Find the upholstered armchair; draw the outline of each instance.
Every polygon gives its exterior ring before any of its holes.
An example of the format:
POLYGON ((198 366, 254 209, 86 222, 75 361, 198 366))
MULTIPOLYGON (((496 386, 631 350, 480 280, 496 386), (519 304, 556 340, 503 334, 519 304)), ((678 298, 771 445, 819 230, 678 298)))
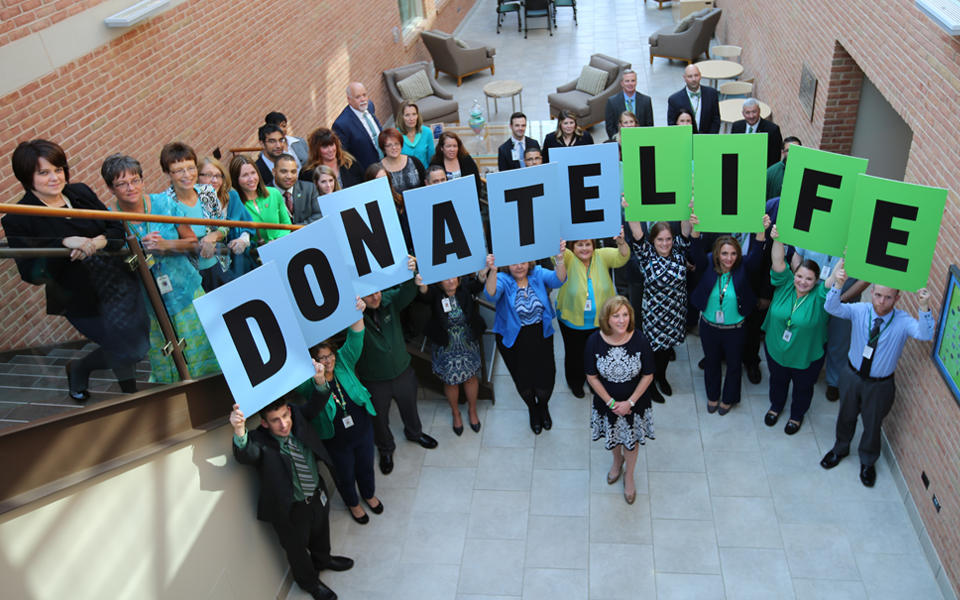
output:
POLYGON ((494 72, 494 61, 495 49, 478 43, 465 42, 454 37, 450 34, 435 30, 421 32, 421 38, 433 60, 436 78, 443 72, 456 79, 458 88, 462 83, 463 78, 489 68, 492 76, 494 72))
POLYGON ((593 54, 588 65, 606 72, 607 76, 602 90, 596 95, 577 89, 579 78, 558 87, 556 93, 548 94, 548 101, 551 117, 555 116, 562 110, 570 111, 575 115, 578 126, 586 128, 605 120, 606 101, 621 89, 619 82, 623 71, 631 67, 630 63, 602 54, 593 54))
MULTIPOLYGON (((383 78, 392 106, 392 114, 396 116, 400 105, 405 99, 397 84, 418 72, 422 71, 428 83, 430 94, 412 100, 417 104, 423 123, 434 123, 438 122, 459 123, 459 109, 457 101, 453 99, 453 95, 440 86, 434 77, 429 75, 429 63, 425 61, 420 61, 412 64, 383 71, 383 78)), ((380 118, 386 119, 385 115, 380 118)))
POLYGON ((649 37, 650 53, 650 59, 651 65, 655 56, 686 61, 689 65, 708 52, 710 40, 713 36, 722 12, 720 8, 708 8, 692 13, 676 24, 660 29, 649 37))

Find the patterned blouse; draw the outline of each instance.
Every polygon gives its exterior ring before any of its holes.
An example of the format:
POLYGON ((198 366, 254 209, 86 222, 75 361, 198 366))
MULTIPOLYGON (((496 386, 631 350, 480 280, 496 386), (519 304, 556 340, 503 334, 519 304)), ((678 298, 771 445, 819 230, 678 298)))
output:
POLYGON ((533 289, 529 285, 525 287, 517 289, 515 305, 522 326, 537 324, 542 321, 543 306, 533 289))

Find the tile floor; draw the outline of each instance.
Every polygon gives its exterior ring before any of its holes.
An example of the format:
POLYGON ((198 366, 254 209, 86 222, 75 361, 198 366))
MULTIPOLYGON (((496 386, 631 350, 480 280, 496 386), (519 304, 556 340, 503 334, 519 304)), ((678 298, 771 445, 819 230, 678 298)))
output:
MULTIPOLYGON (((766 371, 760 386, 744 381, 743 403, 725 417, 706 414, 698 337, 689 337, 668 372, 675 394, 654 410, 658 435, 641 450, 636 470, 637 500, 631 507, 624 503, 621 484, 605 484, 611 454, 589 439, 589 401, 574 399, 559 376, 551 409, 555 428, 536 437, 527 428, 526 411, 501 363, 495 377, 497 404, 481 403, 481 434, 466 430, 459 439, 452 433, 450 412, 444 399, 426 393, 419 407, 426 430, 439 440, 439 448, 431 451, 400 441, 394 473, 376 480, 386 511, 364 526, 356 525, 336 498, 331 520, 334 551, 355 558, 356 568, 344 573, 323 573, 323 580, 345 600, 618 599, 622 598, 693 599, 933 599, 942 597, 885 460, 879 462, 876 488, 862 487, 855 457, 827 473, 818 466, 819 458, 831 447, 837 406, 824 400, 822 381, 802 430, 791 438, 761 422, 768 407, 766 371)), ((497 46, 497 77, 524 81, 524 110, 531 119, 549 119, 546 94, 576 76, 594 51, 630 60, 638 71, 639 89, 653 97, 656 124, 664 124, 666 97, 681 86, 682 64, 657 58, 651 68, 646 53, 648 34, 673 19, 669 10, 631 0, 579 2, 579 25, 575 27, 569 10, 561 11, 553 38, 540 29, 524 40, 509 19, 500 36, 495 33, 494 0, 481 0, 462 25, 459 35, 497 46)), ((464 112, 476 97, 483 104, 482 86, 492 78, 488 74, 471 76, 456 93, 464 112)), ((307 597, 294 585, 289 599, 307 597)), ((593 136, 605 137, 600 125, 593 136)))

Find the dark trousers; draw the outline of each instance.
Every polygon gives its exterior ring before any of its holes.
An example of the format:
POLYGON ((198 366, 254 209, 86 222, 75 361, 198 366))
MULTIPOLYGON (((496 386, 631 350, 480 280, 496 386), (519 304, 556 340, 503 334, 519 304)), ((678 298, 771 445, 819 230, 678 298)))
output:
POLYGON ((740 402, 741 388, 742 356, 745 334, 745 324, 738 328, 722 329, 714 326, 702 318, 700 324, 700 337, 704 355, 704 375, 707 398, 709 402, 719 401, 729 405, 740 402), (722 381, 721 362, 724 358, 726 362, 726 378, 722 381))
POLYGON ((422 427, 416 405, 418 384, 414 371, 409 367, 396 378, 385 381, 366 381, 362 382, 371 395, 371 401, 377 414, 373 418, 374 438, 376 446, 381 453, 392 453, 396 447, 393 435, 389 426, 390 399, 395 399, 404 425, 404 433, 409 438, 418 438, 422 433, 422 427))
POLYGON ((894 376, 878 382, 861 378, 849 365, 840 374, 839 388, 841 404, 836 427, 836 440, 833 451, 842 456, 849 453, 849 447, 855 431, 858 414, 863 422, 863 431, 858 449, 861 464, 869 466, 874 464, 880 455, 881 443, 881 423, 890 410, 895 399, 895 381, 894 376))
POLYGON ((586 381, 584 367, 584 361, 585 347, 587 340, 597 329, 595 328, 584 330, 569 327, 560 322, 559 324, 564 344, 564 358, 565 374, 567 385, 573 390, 582 389, 586 381))
POLYGON ((757 366, 760 362, 760 346, 764 336, 762 329, 762 325, 768 312, 766 309, 762 310, 755 307, 753 311, 745 318, 744 322, 745 334, 742 355, 742 361, 744 365, 757 366))
POLYGON ((665 375, 670 361, 670 354, 672 347, 667 349, 654 351, 654 364, 655 368, 654 373, 655 379, 666 381, 665 375))
MULTIPOLYGON (((124 382, 124 387, 129 386, 128 382, 136 380, 136 363, 119 363, 117 359, 105 351, 103 347, 98 347, 80 359, 72 362, 71 367, 71 393, 78 393, 88 389, 90 376, 92 371, 111 369, 119 382, 124 382)), ((134 382, 132 390, 121 390, 126 392, 135 391, 136 387, 134 382)))
POLYGON ((789 386, 793 384, 792 402, 790 412, 790 419, 798 422, 802 421, 811 404, 814 387, 825 359, 825 355, 812 363, 805 369, 790 368, 781 365, 766 352, 767 362, 770 375, 769 388, 769 393, 771 404, 771 410, 779 414, 783 411, 787 398, 789 386))
POLYGON ((556 372, 552 337, 543 338, 543 326, 540 322, 522 327, 512 347, 504 347, 501 334, 496 336, 498 349, 510 373, 519 394, 526 404, 538 401, 548 403, 553 390, 556 372))
POLYGON ((366 499, 374 498, 375 492, 374 463, 374 441, 373 426, 367 426, 366 430, 345 443, 341 443, 328 440, 325 445, 333 461, 335 469, 338 475, 338 489, 342 498, 347 506, 357 506, 360 502, 357 491, 366 499))
POLYGON ((272 523, 289 562, 294 580, 305 592, 317 588, 318 571, 330 561, 329 508, 329 499, 321 503, 321 494, 326 498, 325 489, 321 480, 320 486, 309 502, 297 502, 291 505, 289 519, 282 521, 276 521, 272 523))

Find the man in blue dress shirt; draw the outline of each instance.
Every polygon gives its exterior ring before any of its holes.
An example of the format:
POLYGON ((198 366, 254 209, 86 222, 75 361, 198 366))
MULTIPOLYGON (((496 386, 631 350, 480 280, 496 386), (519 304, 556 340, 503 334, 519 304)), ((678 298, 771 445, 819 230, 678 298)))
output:
POLYGON ((861 462, 860 479, 865 486, 873 487, 876 476, 874 464, 880 455, 882 421, 891 409, 895 395, 894 371, 908 337, 923 341, 933 340, 935 325, 929 306, 929 292, 924 288, 917 292, 919 314, 916 320, 905 311, 894 308, 900 294, 899 290, 874 284, 871 294, 871 302, 845 304, 840 301, 841 289, 846 278, 842 261, 836 268, 836 279, 826 298, 824 308, 830 315, 851 320, 851 335, 848 355, 849 367, 841 372, 839 384, 841 405, 838 416, 835 445, 821 460, 821 466, 826 469, 834 468, 849 452, 849 447, 854 434, 858 415, 862 418, 863 432, 858 450, 861 462))

